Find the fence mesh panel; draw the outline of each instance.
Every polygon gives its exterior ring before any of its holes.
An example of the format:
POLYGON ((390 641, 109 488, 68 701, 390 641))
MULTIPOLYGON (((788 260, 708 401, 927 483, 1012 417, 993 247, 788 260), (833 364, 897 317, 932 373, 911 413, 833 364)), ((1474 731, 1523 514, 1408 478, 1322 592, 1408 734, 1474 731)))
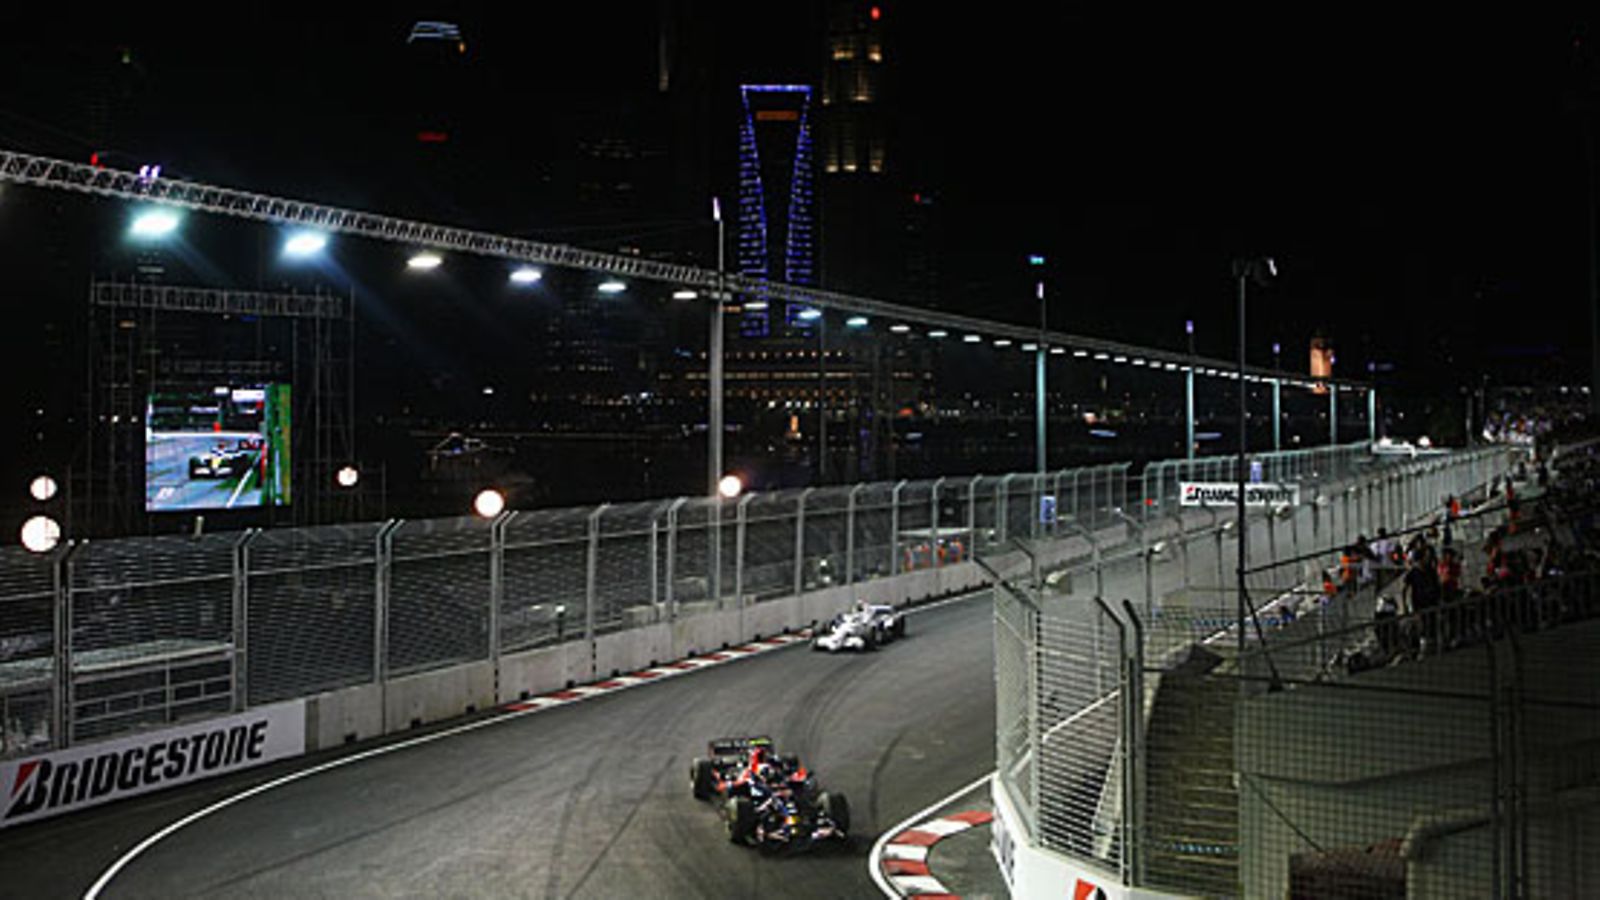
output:
POLYGON ((656 610, 652 605, 652 531, 661 503, 642 503, 606 509, 599 520, 600 536, 597 552, 595 629, 599 633, 650 624, 656 620, 656 610))
POLYGON ((491 602, 491 523, 477 516, 403 523, 391 536, 388 612, 388 665, 391 676, 489 658, 489 609, 491 602))
POLYGON ((578 636, 584 632, 587 574, 588 519, 593 509, 564 509, 517 514, 505 527, 500 618, 501 652, 515 652, 578 636))
POLYGON ((1026 601, 1007 589, 997 587, 994 591, 997 770, 1014 803, 1031 825, 1036 820, 1034 806, 1036 765, 1031 744, 1032 703, 1034 695, 1036 613, 1026 601))
POLYGON ((54 636, 55 596, 54 571, 55 557, 30 553, 18 547, 0 548, 0 758, 23 754, 49 745, 53 742, 51 705, 53 694, 55 640, 54 636))
POLYGON ((793 594, 795 576, 797 513, 801 491, 787 491, 755 496, 746 506, 746 530, 742 571, 742 590, 745 597, 758 601, 793 594))
POLYGON ((803 581, 807 590, 845 583, 845 564, 848 488, 830 488, 815 491, 806 498, 804 513, 804 542, 806 559, 804 565, 803 581))
POLYGON ((893 485, 879 483, 866 485, 857 493, 855 509, 854 580, 858 582, 888 575, 893 571, 894 565, 891 559, 893 494, 893 485))
POLYGON ((249 703, 256 705, 375 680, 377 541, 382 525, 363 525, 271 531, 260 534, 247 548, 248 672, 249 703))

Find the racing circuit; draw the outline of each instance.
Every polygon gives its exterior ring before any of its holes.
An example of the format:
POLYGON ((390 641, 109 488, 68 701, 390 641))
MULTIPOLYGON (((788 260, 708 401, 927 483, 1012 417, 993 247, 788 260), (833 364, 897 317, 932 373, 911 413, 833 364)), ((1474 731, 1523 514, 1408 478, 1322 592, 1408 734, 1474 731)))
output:
MULTIPOLYGON (((104 886, 103 897, 430 896, 623 897, 864 897, 877 895, 867 867, 868 851, 880 831, 994 769, 993 609, 983 591, 913 612, 905 639, 873 653, 833 655, 806 651, 804 644, 475 728, 350 762, 239 801, 169 835, 133 858, 104 886), (715 811, 690 797, 686 768, 713 737, 769 733, 783 752, 798 753, 825 788, 849 795, 855 824, 849 845, 788 857, 730 845, 715 811)), ((0 879, 6 896, 80 897, 131 847, 183 816, 287 774, 352 754, 342 749, 42 823, 6 836, 0 879)), ((402 744, 421 731, 386 742, 402 744)))

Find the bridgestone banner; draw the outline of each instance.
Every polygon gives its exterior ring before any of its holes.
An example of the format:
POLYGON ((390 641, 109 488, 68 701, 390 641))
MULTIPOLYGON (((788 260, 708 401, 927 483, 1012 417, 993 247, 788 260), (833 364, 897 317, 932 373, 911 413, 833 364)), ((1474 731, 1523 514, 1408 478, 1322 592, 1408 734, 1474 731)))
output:
POLYGON ((256 709, 245 713, 0 764, 0 789, 4 790, 0 828, 86 808, 303 754, 305 750, 305 716, 303 700, 256 709))
MULTIPOLYGON (((1223 507, 1237 507, 1238 487, 1237 483, 1207 483, 1181 482, 1180 487, 1180 501, 1182 506, 1223 507)), ((1299 505, 1299 486, 1294 484, 1286 485, 1263 483, 1251 483, 1246 485, 1246 506, 1274 506, 1282 504, 1299 505)))

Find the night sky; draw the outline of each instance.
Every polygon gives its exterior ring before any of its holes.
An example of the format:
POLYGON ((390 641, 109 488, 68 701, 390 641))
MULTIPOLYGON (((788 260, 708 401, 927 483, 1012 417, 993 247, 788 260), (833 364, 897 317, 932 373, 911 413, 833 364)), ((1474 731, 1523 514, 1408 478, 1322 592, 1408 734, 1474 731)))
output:
MULTIPOLYGON (((1581 131, 1573 109, 1582 23, 1553 18, 1166 15, 1099 19, 1017 4, 949 11, 884 3, 892 64, 887 91, 902 124, 896 160, 942 206, 942 306, 1013 321, 1032 321, 1026 253, 1047 252, 1054 328, 1170 348, 1182 345, 1182 320, 1197 319, 1201 352, 1230 357, 1234 330, 1230 259, 1242 252, 1274 253, 1285 276, 1252 300, 1251 356, 1263 364, 1274 339, 1297 366, 1314 331, 1334 338, 1345 375, 1373 360, 1393 362, 1407 376, 1452 379, 1465 369, 1582 379, 1588 363, 1586 199, 1581 131)), ((574 111, 626 116, 650 103, 660 4, 417 7, 364 15, 294 4, 206 19, 132 13, 89 16, 8 29, 0 57, 0 144, 74 159, 105 149, 113 166, 159 160, 178 177, 605 248, 608 237, 561 207, 558 151, 574 111), (418 17, 459 21, 471 50, 465 77, 434 93, 458 133, 454 169, 442 178, 418 179, 410 157, 417 84, 405 67, 404 36, 418 17), (85 106, 102 84, 93 75, 131 47, 139 110, 110 148, 92 145, 85 106)), ((712 81, 731 86, 741 80, 816 79, 821 60, 821 7, 752 11, 749 4, 681 3, 713 52, 712 81)), ((733 120, 703 135, 715 177, 732 181, 733 120)), ((705 213, 675 199, 649 216, 679 223, 705 213)))

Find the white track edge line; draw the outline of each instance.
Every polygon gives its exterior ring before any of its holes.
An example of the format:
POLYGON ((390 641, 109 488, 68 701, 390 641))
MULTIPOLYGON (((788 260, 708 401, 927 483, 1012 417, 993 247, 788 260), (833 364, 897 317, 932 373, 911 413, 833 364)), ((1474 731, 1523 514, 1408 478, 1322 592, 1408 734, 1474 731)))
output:
POLYGON ((904 895, 893 888, 888 879, 882 872, 881 857, 884 847, 892 837, 909 828, 941 807, 978 788, 991 779, 995 773, 991 772, 907 818, 891 828, 885 830, 874 844, 869 854, 868 862, 870 875, 885 897, 891 900, 900 900, 904 895))
MULTIPOLYGON (((501 713, 475 722, 333 760, 275 779, 219 801, 166 826, 130 849, 107 868, 83 895, 84 900, 96 900, 119 872, 152 846, 181 829, 214 813, 259 794, 332 769, 396 751, 422 745, 563 705, 670 678, 672 674, 659 678, 642 680, 639 685, 629 685, 593 694, 585 694, 573 700, 535 706, 512 711, 500 706, 501 713)), ((706 668, 757 656, 762 653, 745 653, 721 660, 707 661, 694 669, 673 670, 673 675, 683 675, 706 668)), ((981 595, 986 589, 979 590, 909 610, 915 612, 930 610, 981 595)), ((805 640, 796 640, 770 649, 779 650, 806 644, 805 640)), ((873 851, 874 859, 881 849, 875 845, 873 851)))

